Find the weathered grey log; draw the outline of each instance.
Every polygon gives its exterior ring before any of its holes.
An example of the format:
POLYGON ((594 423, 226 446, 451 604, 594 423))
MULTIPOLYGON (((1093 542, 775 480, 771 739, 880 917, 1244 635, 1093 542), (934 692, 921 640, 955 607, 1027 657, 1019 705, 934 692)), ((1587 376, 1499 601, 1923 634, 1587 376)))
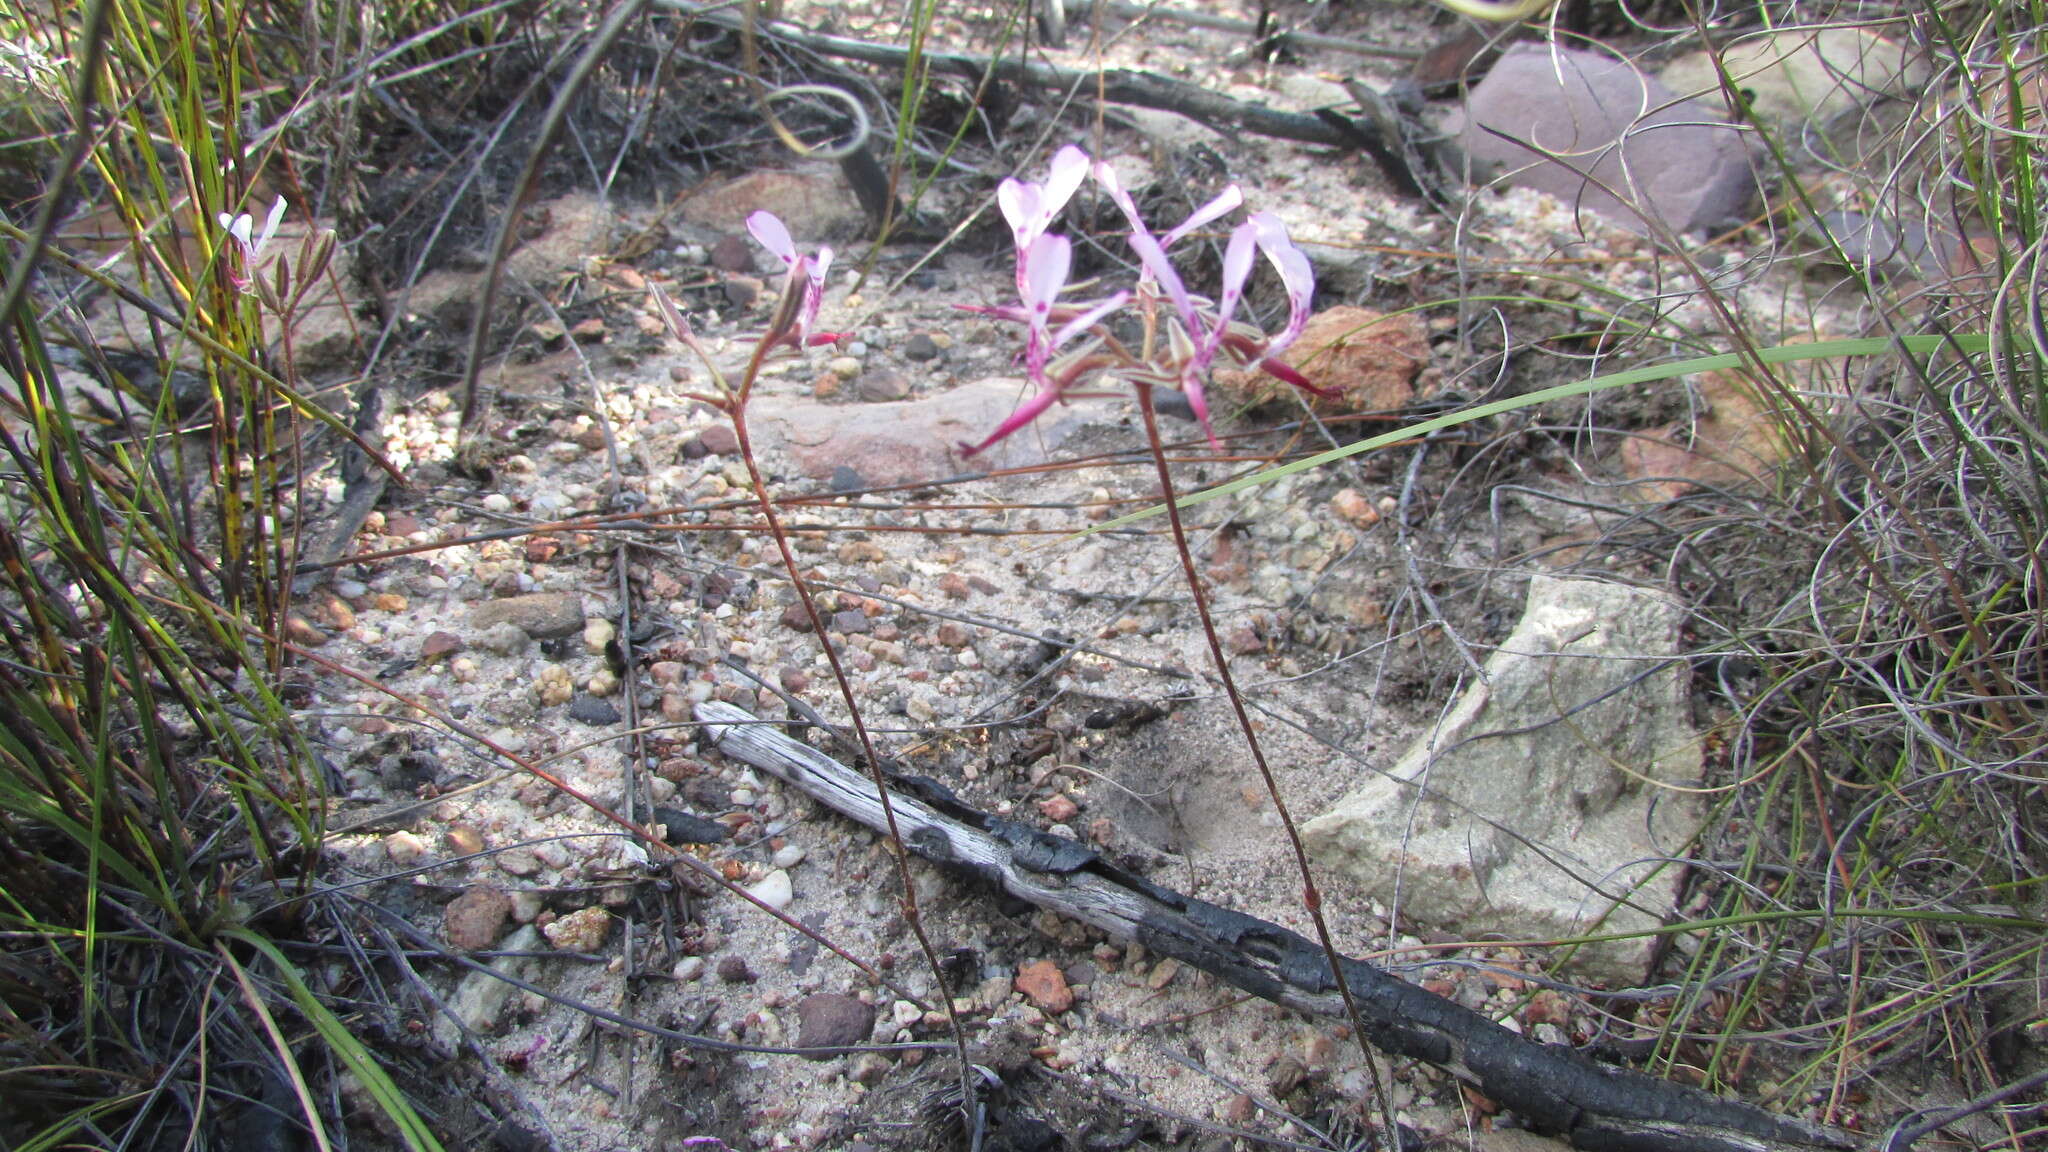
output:
MULTIPOLYGON (((1050 91, 1082 91, 1110 102, 1176 112, 1223 132, 1242 131, 1307 143, 1344 147, 1353 145, 1355 136, 1312 115, 1286 111, 1258 103, 1237 100, 1192 83, 1137 70, 1061 68, 1035 59, 1019 57, 990 58, 971 54, 927 51, 918 58, 923 68, 977 82, 985 73, 1000 81, 1050 91)), ((816 32, 785 20, 757 22, 754 34, 822 55, 901 69, 910 62, 909 49, 816 32)), ((744 18, 737 10, 685 0, 652 0, 655 7, 736 29, 744 18)))
MULTIPOLYGON (((1596 1152, 1814 1152, 1857 1147, 1851 1135, 1629 1070, 1596 1063, 1573 1049, 1534 1042, 1460 1006, 1357 960, 1344 959, 1344 972, 1371 1043, 1384 1052, 1441 1066, 1536 1127, 1596 1152)), ((1176 893, 1129 873, 1071 840, 969 808, 938 783, 922 777, 892 778, 890 801, 907 847, 926 860, 973 875, 1015 896, 1195 966, 1253 995, 1323 1018, 1347 1018, 1326 956, 1316 943, 1281 926, 1176 893)), ((708 700, 695 709, 720 752, 780 777, 824 805, 874 830, 884 828, 881 804, 871 779, 729 704, 708 700)))

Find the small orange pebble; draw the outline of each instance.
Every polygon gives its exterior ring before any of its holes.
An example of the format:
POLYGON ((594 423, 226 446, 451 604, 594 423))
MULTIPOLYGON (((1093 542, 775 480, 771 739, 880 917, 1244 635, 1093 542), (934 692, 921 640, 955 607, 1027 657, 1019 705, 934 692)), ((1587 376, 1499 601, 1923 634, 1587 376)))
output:
POLYGON ((1042 814, 1057 823, 1063 823, 1073 818, 1080 810, 1078 805, 1062 792, 1042 801, 1038 806, 1042 814))

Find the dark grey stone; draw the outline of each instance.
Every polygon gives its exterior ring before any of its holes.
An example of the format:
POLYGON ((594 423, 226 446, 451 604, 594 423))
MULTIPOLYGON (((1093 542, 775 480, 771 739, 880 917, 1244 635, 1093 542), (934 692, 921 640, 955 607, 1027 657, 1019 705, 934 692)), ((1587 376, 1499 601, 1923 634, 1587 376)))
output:
POLYGON ((620 715, 616 707, 607 700, 584 693, 578 693, 572 700, 568 710, 571 717, 583 723, 594 726, 609 726, 619 722, 620 715))
MULTIPOLYGON (((665 841, 672 845, 721 843, 729 837, 729 831, 724 824, 676 808, 663 806, 654 808, 653 814, 656 822, 664 826, 666 832, 665 841)), ((725 807, 730 802, 729 795, 720 797, 717 807, 725 807)))

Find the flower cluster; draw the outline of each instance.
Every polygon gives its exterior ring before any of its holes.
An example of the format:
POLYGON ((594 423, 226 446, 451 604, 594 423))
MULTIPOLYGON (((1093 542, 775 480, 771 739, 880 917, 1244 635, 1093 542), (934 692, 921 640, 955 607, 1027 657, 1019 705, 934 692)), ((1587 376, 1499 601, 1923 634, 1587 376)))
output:
POLYGON ((1306 326, 1314 284, 1311 266, 1273 213, 1255 213, 1232 230, 1225 252, 1221 292, 1213 301, 1191 294, 1167 254, 1173 245, 1191 233, 1241 207, 1243 192, 1233 184, 1163 236, 1154 235, 1111 166, 1070 145, 1053 156, 1044 183, 1004 180, 997 201, 1015 237, 1019 306, 961 307, 1027 325, 1026 372, 1038 391, 977 446, 964 446, 964 455, 979 453, 1030 422, 1087 376, 1104 373, 1181 388, 1211 443, 1216 444, 1203 388, 1211 366, 1220 353, 1310 391, 1319 391, 1278 356, 1306 326), (1132 230, 1127 240, 1141 267, 1137 287, 1088 303, 1062 304, 1059 299, 1071 269, 1072 241, 1048 230, 1064 206, 1090 176, 1125 215, 1132 230), (1263 253, 1282 281, 1291 306, 1288 324, 1274 336, 1233 319, 1258 253, 1263 253), (1135 300, 1147 319, 1146 346, 1134 354, 1102 326, 1102 320, 1135 300), (1169 306, 1165 341, 1155 341, 1154 315, 1161 300, 1169 306))

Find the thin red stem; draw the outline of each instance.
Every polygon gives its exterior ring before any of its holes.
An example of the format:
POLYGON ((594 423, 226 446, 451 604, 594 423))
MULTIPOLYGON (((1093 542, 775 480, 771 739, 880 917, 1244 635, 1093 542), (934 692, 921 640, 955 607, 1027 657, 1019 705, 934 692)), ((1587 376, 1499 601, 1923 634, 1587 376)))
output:
POLYGON ((800 568, 756 460, 745 419, 744 400, 750 393, 766 341, 749 363, 746 379, 730 412, 738 446, 770 534, 776 544, 781 560, 824 652, 846 707, 879 799, 902 889, 901 907, 907 923, 930 967, 958 1054, 963 1108, 971 1108, 974 1097, 971 1067, 963 1027, 953 1008, 952 997, 940 959, 922 924, 906 848, 900 832, 883 766, 867 729, 851 685, 807 581, 800 568))
POLYGON ((1392 1102, 1383 1085, 1365 1027, 1344 972, 1344 958, 1336 948, 1322 910, 1321 899, 1302 840, 1264 753, 1247 709, 1229 667, 1186 536, 1156 416, 1150 382, 1140 380, 1134 382, 1162 496, 1185 581, 1197 611, 1212 662, 1285 833, 1303 884, 1303 897, 1365 1061, 1391 1146, 1398 1147, 1392 1102))

